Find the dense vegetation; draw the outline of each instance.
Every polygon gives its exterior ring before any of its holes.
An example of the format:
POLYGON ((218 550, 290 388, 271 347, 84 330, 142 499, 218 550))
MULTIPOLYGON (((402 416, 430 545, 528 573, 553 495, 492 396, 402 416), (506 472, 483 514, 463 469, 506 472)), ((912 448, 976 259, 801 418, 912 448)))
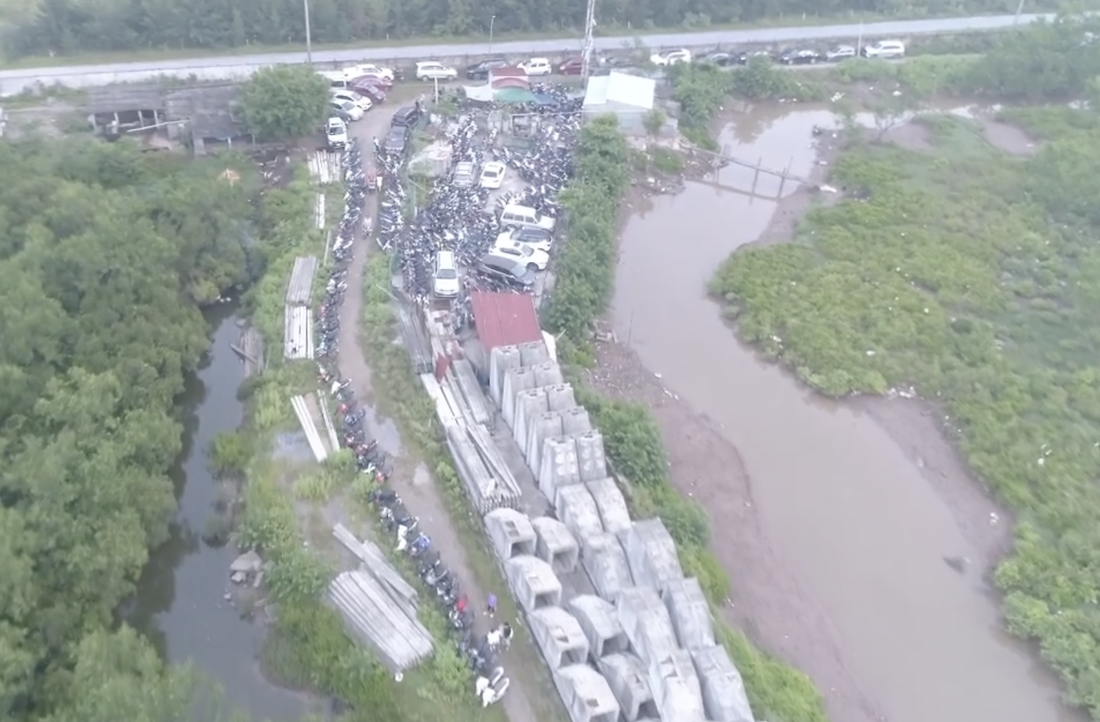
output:
MULTIPOLYGON (((1044 658, 1067 680, 1070 698, 1100 718, 1100 614, 1095 601, 1100 579, 1100 459, 1096 439, 1100 438, 1100 337, 1095 320, 1100 312, 1100 177, 1093 171, 1100 160, 1100 119, 1095 111, 1057 106, 1009 113, 1047 141, 1032 159, 1011 158, 984 143, 980 130, 960 120, 925 118, 937 150, 919 154, 880 144, 857 145, 839 159, 835 183, 867 191, 869 198, 812 211, 794 243, 734 254, 713 279, 712 290, 726 300, 742 335, 789 365, 807 383, 827 394, 880 393, 896 385, 913 384, 924 397, 943 403, 959 445, 975 473, 1019 513, 1015 550, 996 570, 1010 630, 1039 641, 1044 658)), ((1011 45, 972 66, 970 79, 984 78, 991 93, 1062 99, 1089 91, 1100 72, 1100 44, 1081 21, 1065 21, 1016 36, 1011 45)))
MULTIPOLYGON (((574 178, 561 198, 567 213, 569 239, 559 255, 555 286, 542 317, 545 327, 560 334, 559 353, 565 361, 584 362, 591 323, 607 309, 614 281, 617 230, 621 204, 630 182, 629 171, 631 152, 612 115, 592 121, 581 132, 576 155, 574 178)), ((666 475, 668 467, 659 430, 648 410, 641 405, 609 399, 587 390, 575 379, 579 402, 589 410, 594 424, 603 434, 606 450, 636 518, 660 517, 675 540, 685 573, 697 578, 711 603, 720 609, 729 594, 729 578, 707 549, 711 537, 706 512, 696 503, 677 494, 666 475)), ((743 675, 756 716, 788 722, 825 722, 821 697, 807 676, 755 649, 740 632, 716 621, 717 634, 743 675)))
POLYGON ((174 417, 174 402, 208 345, 207 330, 198 308, 249 277, 265 261, 249 250, 250 173, 240 168, 242 181, 232 184, 218 176, 232 163, 191 164, 187 159, 142 154, 133 143, 106 144, 78 139, 0 144, 0 366, 0 628, 0 719, 160 720, 182 703, 173 690, 187 680, 164 672, 147 642, 125 629, 112 631, 114 609, 131 593, 151 547, 164 540, 175 502, 167 471, 180 451, 182 426, 174 417))
POLYGON ((328 115, 329 83, 308 65, 275 65, 259 69, 242 85, 240 111, 243 122, 249 131, 262 140, 298 138, 316 133, 328 115))
MULTIPOLYGON (((12 4, 12 26, 3 37, 5 50, 18 56, 149 49, 228 48, 305 42, 303 3, 299 0, 269 0, 261 3, 238 0, 207 0, 188 4, 173 0, 38 0, 36 11, 12 4)), ((505 0, 480 4, 457 0, 412 0, 407 2, 340 0, 310 0, 312 40, 316 43, 345 43, 434 36, 486 37, 491 23, 496 34, 531 32, 567 35, 583 27, 586 9, 585 0, 551 3, 530 0, 505 0)), ((704 29, 711 25, 783 17, 841 18, 850 14, 898 16, 1007 13, 1015 12, 1018 0, 930 0, 917 4, 900 0, 760 0, 731 3, 712 0, 614 0, 599 3, 598 18, 601 29, 641 30, 679 27, 704 29)), ((1028 11, 1055 6, 1055 2, 1028 3, 1028 11)))

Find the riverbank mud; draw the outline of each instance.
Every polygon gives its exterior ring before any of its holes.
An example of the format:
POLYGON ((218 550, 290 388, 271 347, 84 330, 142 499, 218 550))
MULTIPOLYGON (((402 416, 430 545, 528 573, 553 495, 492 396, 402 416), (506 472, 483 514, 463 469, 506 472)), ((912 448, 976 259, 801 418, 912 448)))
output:
POLYGON ((1056 680, 1024 647, 1001 632, 1000 611, 987 573, 1009 544, 1009 520, 971 476, 940 430, 942 415, 920 401, 901 397, 838 403, 817 397, 737 341, 705 287, 719 262, 740 247, 789 240, 801 215, 824 195, 807 189, 825 182, 837 148, 832 133, 813 134, 813 128, 839 125, 826 109, 755 108, 722 139, 733 155, 788 169, 803 183, 769 187, 743 168, 723 169, 717 183, 689 183, 679 196, 637 200, 623 231, 613 313, 614 341, 599 344, 589 383, 610 395, 640 401, 653 410, 668 450, 672 483, 706 507, 714 532, 713 549, 732 579, 730 601, 723 613, 766 649, 807 672, 822 690, 832 722, 923 722, 928 719, 1024 719, 1053 722, 1079 718, 1061 707, 1056 680))

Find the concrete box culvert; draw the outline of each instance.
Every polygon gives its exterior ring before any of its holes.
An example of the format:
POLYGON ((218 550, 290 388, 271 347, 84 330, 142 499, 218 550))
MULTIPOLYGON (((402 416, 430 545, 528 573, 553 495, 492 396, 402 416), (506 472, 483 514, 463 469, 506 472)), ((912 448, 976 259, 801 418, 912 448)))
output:
POLYGON ((556 502, 559 490, 580 483, 579 471, 575 440, 569 437, 544 438, 540 460, 540 465, 536 475, 540 491, 548 499, 556 502))
POLYGON ((579 623, 571 614, 559 607, 547 606, 530 613, 528 617, 532 633, 544 658, 550 667, 552 672, 566 666, 586 663, 589 655, 589 643, 579 623))
POLYGON ((556 574, 562 575, 572 574, 577 569, 579 562, 579 544, 563 523, 550 517, 538 517, 530 521, 537 541, 535 556, 548 563, 556 574))
POLYGON ((528 517, 517 510, 503 507, 489 512, 485 517, 486 528, 498 558, 503 562, 518 556, 534 556, 537 549, 537 535, 528 517))
POLYGON ((566 608, 576 618, 587 637, 592 657, 597 660, 609 655, 625 653, 629 650, 629 641, 618 619, 614 605, 596 595, 580 595, 566 602, 566 608))
POLYGON ((516 556, 505 562, 505 572, 509 585, 521 607, 529 614, 541 608, 560 606, 563 592, 561 583, 547 563, 533 556, 516 556))

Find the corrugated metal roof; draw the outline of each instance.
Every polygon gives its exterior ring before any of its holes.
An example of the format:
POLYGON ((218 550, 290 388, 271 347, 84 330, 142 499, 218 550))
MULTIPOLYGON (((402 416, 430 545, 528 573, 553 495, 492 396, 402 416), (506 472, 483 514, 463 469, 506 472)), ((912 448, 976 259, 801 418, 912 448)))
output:
POLYGON ((653 109, 656 89, 656 80, 613 71, 608 76, 596 76, 589 79, 582 107, 588 109, 613 104, 648 110, 653 109))
POLYGON ((525 294, 492 293, 473 290, 470 295, 474 322, 480 339, 486 351, 497 347, 542 341, 542 336, 532 296, 525 294))

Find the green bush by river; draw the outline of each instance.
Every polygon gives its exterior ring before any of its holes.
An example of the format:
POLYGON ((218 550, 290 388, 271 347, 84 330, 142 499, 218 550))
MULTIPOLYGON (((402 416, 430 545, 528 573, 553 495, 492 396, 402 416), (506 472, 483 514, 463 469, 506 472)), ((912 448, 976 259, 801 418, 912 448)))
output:
POLYGON ((711 290, 726 301, 743 337, 790 367, 808 384, 826 394, 882 393, 895 386, 912 385, 926 398, 942 404, 973 471, 1019 513, 1015 552, 996 570, 1011 631, 1040 641, 1043 657, 1068 681, 1070 699, 1100 716, 1100 615, 1095 602, 1100 575, 1100 365, 1100 217, 1096 203, 1100 195, 1100 119, 1088 111, 1054 108, 1014 114, 1051 137, 1033 159, 1012 158, 988 145, 975 124, 940 117, 926 122, 936 150, 920 153, 880 144, 857 145, 839 159, 832 182, 867 194, 869 198, 816 209, 804 220, 795 243, 735 253, 714 276, 711 290))

